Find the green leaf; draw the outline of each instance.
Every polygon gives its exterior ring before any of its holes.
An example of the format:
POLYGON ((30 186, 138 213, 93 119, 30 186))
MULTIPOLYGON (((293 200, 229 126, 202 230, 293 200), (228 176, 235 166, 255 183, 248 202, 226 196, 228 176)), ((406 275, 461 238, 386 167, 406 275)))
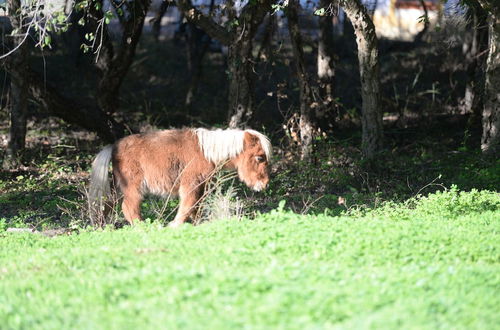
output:
POLYGON ((59 23, 61 24, 65 22, 67 17, 66 16, 64 13, 60 13, 57 17, 58 24, 59 23))
POLYGON ((314 15, 319 16, 325 16, 325 8, 321 8, 317 10, 314 13, 314 15))
POLYGON ((114 17, 114 13, 109 10, 105 13, 104 14, 105 24, 109 24, 112 18, 113 19, 114 17))
POLYGON ((82 10, 88 6, 88 2, 84 0, 85 1, 82 1, 76 4, 76 6, 75 6, 78 11, 81 10, 82 10))
POLYGON ((87 45, 83 44, 81 44, 80 48, 82 49, 84 53, 88 53, 89 52, 91 47, 87 45))
POLYGON ((44 41, 44 45, 46 46, 50 46, 51 42, 51 36, 47 34, 46 36, 45 34, 44 41))

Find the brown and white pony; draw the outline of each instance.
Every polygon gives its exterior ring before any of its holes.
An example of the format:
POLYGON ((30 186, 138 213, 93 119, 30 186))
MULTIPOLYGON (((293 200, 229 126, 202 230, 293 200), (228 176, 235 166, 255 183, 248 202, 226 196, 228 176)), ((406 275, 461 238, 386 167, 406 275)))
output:
POLYGON ((119 188, 123 195, 122 209, 126 219, 131 225, 135 219, 141 220, 140 205, 144 195, 148 193, 163 196, 178 195, 180 200, 177 214, 169 226, 179 226, 193 215, 199 200, 203 195, 206 182, 219 167, 237 171, 240 180, 254 190, 259 191, 265 188, 269 182, 268 165, 272 150, 269 139, 264 135, 251 129, 243 130, 232 129, 222 130, 198 129, 164 130, 151 133, 131 135, 105 147, 93 161, 89 192, 90 201, 101 203, 111 192, 108 176, 109 163, 112 162, 114 184, 119 188))

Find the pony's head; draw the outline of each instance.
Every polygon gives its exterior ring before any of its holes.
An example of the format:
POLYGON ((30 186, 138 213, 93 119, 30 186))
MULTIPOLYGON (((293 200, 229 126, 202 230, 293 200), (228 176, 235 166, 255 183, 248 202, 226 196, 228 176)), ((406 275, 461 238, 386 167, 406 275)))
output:
POLYGON ((268 167, 272 150, 269 140, 261 133, 251 130, 245 130, 243 137, 243 150, 236 158, 234 162, 240 179, 242 181, 249 187, 256 191, 260 191, 266 188, 269 182, 269 174, 268 167))
POLYGON ((236 169, 239 177, 241 181, 254 190, 259 191, 265 189, 269 181, 269 174, 268 167, 272 151, 272 147, 268 138, 264 135, 256 131, 248 129, 244 130, 229 129, 227 130, 216 130, 212 131, 204 129, 196 129, 195 132, 206 159, 216 164, 224 163, 226 167, 236 169))

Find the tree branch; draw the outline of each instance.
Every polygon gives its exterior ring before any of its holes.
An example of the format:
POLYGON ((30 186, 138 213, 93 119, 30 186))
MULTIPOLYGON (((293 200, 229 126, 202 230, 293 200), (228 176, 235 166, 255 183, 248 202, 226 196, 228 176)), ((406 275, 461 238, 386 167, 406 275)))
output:
POLYGON ((256 2, 250 1, 245 5, 241 12, 240 16, 245 22, 249 22, 255 29, 260 25, 264 18, 271 10, 271 5, 272 1, 264 0, 257 0, 256 2))
MULTIPOLYGON (((490 13, 495 16, 500 16, 500 3, 497 2, 497 0, 478 0, 478 1, 484 10, 490 13)), ((469 1, 465 1, 470 5, 473 5, 474 1, 471 1, 471 3, 469 4, 469 1)))
POLYGON ((193 6, 191 0, 178 0, 177 5, 179 9, 188 20, 199 27, 207 33, 210 37, 215 39, 225 45, 229 45, 232 40, 230 33, 223 27, 215 22, 212 18, 205 15, 200 11, 193 6))
POLYGON ((26 79, 29 93, 35 101, 51 114, 71 123, 97 133, 105 142, 113 142, 124 136, 126 130, 124 125, 115 121, 114 118, 106 114, 98 107, 79 104, 63 96, 53 87, 47 84, 37 73, 30 69, 24 70, 24 77, 19 77, 16 71, 11 69, 7 63, 6 68, 15 82, 21 79, 26 79))

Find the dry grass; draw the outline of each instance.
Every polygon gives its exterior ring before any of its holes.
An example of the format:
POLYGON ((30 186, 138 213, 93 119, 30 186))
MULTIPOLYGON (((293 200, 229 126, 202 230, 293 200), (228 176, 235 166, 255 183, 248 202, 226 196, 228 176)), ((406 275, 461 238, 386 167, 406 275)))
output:
POLYGON ((203 198, 201 199, 198 211, 193 223, 198 224, 209 221, 225 219, 233 219, 240 220, 246 215, 245 211, 245 205, 244 201, 238 198, 238 191, 234 184, 235 173, 228 173, 218 172, 207 184, 203 198))
MULTIPOLYGON (((241 220, 246 214, 244 201, 238 198, 238 190, 234 185, 234 180, 237 174, 233 172, 225 172, 217 168, 212 175, 207 179, 204 193, 202 197, 195 206, 197 210, 191 222, 195 225, 210 221, 224 219, 232 219, 241 220)), ((111 194, 101 201, 93 201, 89 196, 89 189, 85 186, 78 188, 79 196, 76 200, 69 200, 65 198, 61 198, 65 205, 58 205, 59 209, 70 218, 70 227, 80 228, 84 227, 103 228, 109 225, 116 227, 121 227, 125 222, 121 209, 121 194, 113 186, 111 190, 111 194)), ((169 193, 167 198, 148 198, 148 212, 154 220, 159 220, 165 224, 169 222, 179 207, 172 207, 171 202, 174 197, 173 193, 169 193)))
POLYGON ((121 202, 120 194, 113 188, 108 196, 99 201, 92 200, 89 195, 89 189, 85 186, 78 188, 79 196, 76 200, 69 200, 64 198, 60 198, 71 207, 58 205, 59 209, 70 218, 70 227, 81 228, 89 227, 98 228, 103 228, 109 225, 116 227, 123 226, 124 220, 120 210, 117 207, 121 202))

